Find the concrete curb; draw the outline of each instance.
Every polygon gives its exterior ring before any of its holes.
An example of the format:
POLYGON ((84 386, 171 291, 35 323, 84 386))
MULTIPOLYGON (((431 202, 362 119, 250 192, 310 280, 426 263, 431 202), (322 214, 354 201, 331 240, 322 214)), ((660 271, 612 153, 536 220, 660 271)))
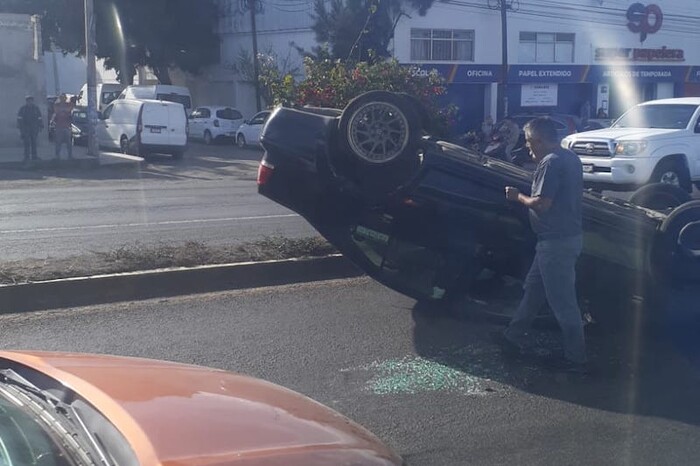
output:
POLYGON ((317 258, 230 264, 157 270, 129 273, 63 279, 15 285, 0 286, 0 314, 6 314, 63 308, 164 297, 299 283, 362 276, 362 272, 341 255, 317 258))

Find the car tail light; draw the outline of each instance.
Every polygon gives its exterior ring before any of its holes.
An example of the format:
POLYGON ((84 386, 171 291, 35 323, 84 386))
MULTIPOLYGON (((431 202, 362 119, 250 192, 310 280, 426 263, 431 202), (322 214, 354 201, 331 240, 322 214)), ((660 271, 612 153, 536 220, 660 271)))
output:
POLYGON ((220 123, 219 120, 214 120, 213 124, 215 125, 213 126, 219 128, 220 127, 220 123))
POLYGON ((264 186, 270 179, 272 175, 274 170, 274 166, 268 162, 263 159, 260 163, 258 171, 257 182, 258 186, 264 186))

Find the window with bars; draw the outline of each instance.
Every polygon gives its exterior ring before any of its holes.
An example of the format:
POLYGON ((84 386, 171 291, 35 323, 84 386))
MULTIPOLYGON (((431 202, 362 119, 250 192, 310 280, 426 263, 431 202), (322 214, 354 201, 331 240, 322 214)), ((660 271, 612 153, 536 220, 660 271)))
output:
POLYGON ((550 33, 528 32, 520 32, 519 53, 519 59, 520 63, 573 63, 574 59, 574 42, 575 34, 571 33, 550 33))
POLYGON ((475 34, 473 30, 411 29, 411 61, 474 61, 474 38, 475 34))

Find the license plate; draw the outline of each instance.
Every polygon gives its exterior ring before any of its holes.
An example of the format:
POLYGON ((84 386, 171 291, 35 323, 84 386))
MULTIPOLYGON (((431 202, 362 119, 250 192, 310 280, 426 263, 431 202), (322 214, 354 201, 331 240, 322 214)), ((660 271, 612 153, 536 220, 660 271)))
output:
POLYGON ((594 166, 590 164, 584 164, 583 167, 583 172, 586 173, 592 173, 594 170, 594 166))
POLYGON ((153 133, 157 133, 157 134, 161 133, 161 128, 150 128, 150 132, 153 133))

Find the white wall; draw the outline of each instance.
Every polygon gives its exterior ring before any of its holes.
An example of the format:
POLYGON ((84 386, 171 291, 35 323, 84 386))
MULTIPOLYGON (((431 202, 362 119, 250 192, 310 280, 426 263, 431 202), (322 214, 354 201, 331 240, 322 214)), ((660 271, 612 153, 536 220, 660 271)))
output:
MULTIPOLYGON (((626 9, 635 1, 631 0, 521 0, 519 10, 508 11, 508 45, 509 63, 518 64, 519 32, 556 32, 576 34, 574 64, 594 64, 593 50, 597 47, 659 48, 663 46, 685 49, 686 64, 700 64, 700 21, 687 16, 700 16, 700 2, 696 0, 654 0, 665 16, 660 31, 649 35, 644 43, 640 45, 640 36, 627 29, 626 9)), ((411 13, 411 18, 403 16, 396 28, 394 43, 396 58, 401 62, 410 62, 410 28, 466 29, 475 31, 475 64, 501 64, 501 32, 500 11, 489 9, 487 0, 456 0, 452 2, 437 1, 423 17, 416 12, 411 13)))
POLYGON ((41 32, 39 18, 26 15, 0 14, 0 100, 5 111, 0 112, 0 146, 15 146, 21 144, 17 127, 16 116, 19 109, 24 104, 26 95, 33 95, 43 114, 46 118, 46 84, 41 49, 41 32))

